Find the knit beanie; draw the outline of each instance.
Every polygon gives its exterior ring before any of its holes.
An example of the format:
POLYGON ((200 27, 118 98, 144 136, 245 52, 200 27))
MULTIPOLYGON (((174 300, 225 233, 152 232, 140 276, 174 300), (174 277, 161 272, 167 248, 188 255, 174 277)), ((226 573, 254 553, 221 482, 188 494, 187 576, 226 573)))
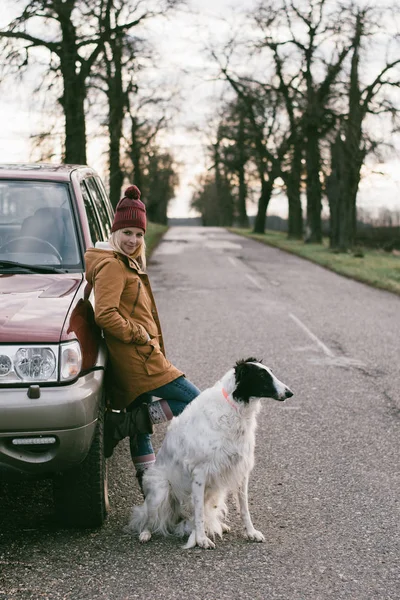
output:
POLYGON ((123 198, 118 202, 111 231, 114 232, 121 229, 129 227, 137 227, 146 231, 146 208, 144 204, 140 199, 141 193, 138 187, 134 185, 132 185, 125 190, 123 198))

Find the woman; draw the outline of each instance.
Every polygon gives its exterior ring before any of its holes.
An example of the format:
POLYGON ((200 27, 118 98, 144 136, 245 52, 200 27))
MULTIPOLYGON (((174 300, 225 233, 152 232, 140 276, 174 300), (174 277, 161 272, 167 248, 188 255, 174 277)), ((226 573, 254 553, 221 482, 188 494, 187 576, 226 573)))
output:
POLYGON ((140 486, 144 470, 156 461, 151 441, 152 425, 166 421, 181 413, 185 406, 201 392, 174 366, 166 359, 160 323, 146 268, 144 235, 146 230, 146 207, 140 199, 140 190, 134 185, 126 189, 124 196, 117 205, 109 243, 99 243, 85 253, 87 281, 94 286, 95 304, 95 321, 103 331, 109 355, 107 370, 107 389, 110 408, 127 411, 119 412, 107 411, 105 429, 105 456, 111 456, 114 448, 121 439, 129 436, 131 454, 140 486), (153 395, 160 400, 153 401, 153 395))

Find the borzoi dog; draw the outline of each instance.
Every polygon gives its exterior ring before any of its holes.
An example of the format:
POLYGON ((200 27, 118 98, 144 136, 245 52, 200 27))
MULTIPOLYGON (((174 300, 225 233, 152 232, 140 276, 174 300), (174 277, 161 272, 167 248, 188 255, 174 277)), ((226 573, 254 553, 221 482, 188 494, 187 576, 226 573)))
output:
POLYGON ((229 493, 235 494, 239 501, 240 512, 247 538, 259 542, 264 542, 264 535, 254 528, 248 509, 248 479, 254 464, 256 417, 260 409, 260 398, 268 398, 283 401, 293 395, 290 389, 275 377, 271 371, 254 357, 237 362, 214 386, 204 391, 190 403, 180 415, 171 421, 154 465, 144 474, 143 483, 145 500, 143 505, 134 507, 128 529, 138 533, 141 542, 148 542, 153 534, 190 536, 184 548, 200 547, 215 548, 214 539, 230 529, 225 521, 227 514, 226 498, 229 493))

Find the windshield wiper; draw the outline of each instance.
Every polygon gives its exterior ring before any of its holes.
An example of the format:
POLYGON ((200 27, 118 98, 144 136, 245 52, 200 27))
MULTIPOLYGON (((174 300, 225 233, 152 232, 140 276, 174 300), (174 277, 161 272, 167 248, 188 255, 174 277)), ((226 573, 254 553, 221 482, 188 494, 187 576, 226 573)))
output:
POLYGON ((44 273, 42 274, 51 273, 65 273, 65 270, 49 265, 33 265, 11 261, 4 260, 0 260, 0 269, 20 269, 30 273, 44 273))

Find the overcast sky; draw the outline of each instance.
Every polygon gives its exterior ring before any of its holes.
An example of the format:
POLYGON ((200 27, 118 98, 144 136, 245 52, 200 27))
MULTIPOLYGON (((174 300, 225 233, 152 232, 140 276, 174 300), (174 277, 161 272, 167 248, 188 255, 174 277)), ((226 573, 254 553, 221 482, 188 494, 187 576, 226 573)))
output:
MULTIPOLYGON (((165 142, 170 145, 173 153, 183 164, 180 174, 181 183, 176 198, 170 205, 170 216, 187 216, 193 190, 191 185, 196 175, 203 171, 205 166, 204 137, 203 133, 188 132, 186 126, 196 124, 205 130, 221 86, 208 77, 204 46, 222 39, 232 31, 239 19, 240 12, 253 6, 253 0, 191 0, 190 5, 194 13, 174 15, 153 25, 153 33, 160 56, 158 67, 162 70, 163 78, 181 84, 183 100, 177 121, 178 126, 173 135, 169 135, 165 142)), ((31 144, 29 136, 42 130, 47 117, 40 112, 40 102, 29 92, 33 84, 28 81, 18 87, 4 82, 0 88, 0 162, 23 162, 31 160, 31 144)), ((359 205, 371 210, 383 205, 400 211, 400 162, 398 156, 385 165, 376 166, 376 171, 384 172, 384 175, 370 174, 360 184, 359 205)), ((94 141, 88 141, 88 163, 95 168, 104 176, 104 149, 96 141, 95 133, 89 125, 88 130, 94 141)), ((3 9, 0 18, 0 26, 4 26, 15 11, 16 3, 9 0, 1 0, 3 9)), ((286 200, 277 197, 271 203, 268 214, 286 214, 286 200)), ((255 213, 255 207, 250 207, 249 212, 255 213)))

